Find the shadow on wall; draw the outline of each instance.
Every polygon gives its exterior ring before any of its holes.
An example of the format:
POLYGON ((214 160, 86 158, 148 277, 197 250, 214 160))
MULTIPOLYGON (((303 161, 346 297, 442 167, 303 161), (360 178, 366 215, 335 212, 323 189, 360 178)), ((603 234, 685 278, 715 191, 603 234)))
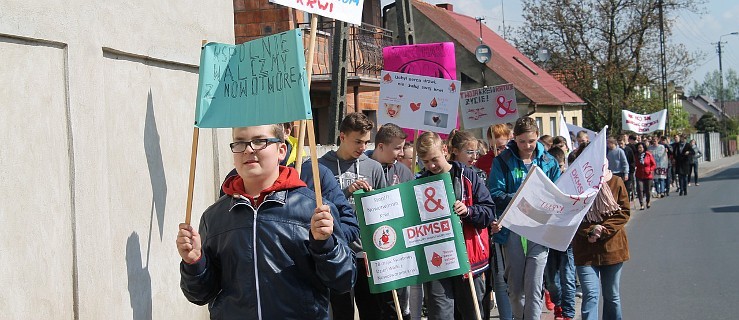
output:
MULTIPOLYGON (((153 207, 152 218, 155 210, 158 223, 160 241, 162 241, 165 210, 167 197, 167 186, 162 156, 160 140, 153 108, 153 102, 152 93, 150 90, 148 94, 144 132, 144 146, 145 152, 153 195, 152 196, 153 207)), ((151 241, 151 229, 150 234, 149 241, 151 241)), ((148 252, 147 254, 147 264, 148 262, 148 252)))
POLYGON ((132 320, 148 320, 152 319, 152 298, 151 277, 148 270, 148 266, 143 266, 142 261, 142 256, 139 237, 137 233, 133 232, 127 239, 126 252, 126 259, 128 282, 128 288, 130 301, 133 312, 132 320))

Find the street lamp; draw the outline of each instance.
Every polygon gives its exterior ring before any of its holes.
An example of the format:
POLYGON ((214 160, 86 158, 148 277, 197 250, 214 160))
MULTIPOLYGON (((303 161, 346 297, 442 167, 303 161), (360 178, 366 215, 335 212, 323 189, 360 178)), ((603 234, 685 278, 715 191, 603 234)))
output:
POLYGON ((726 119, 724 119, 726 116, 724 101, 723 75, 722 66, 722 41, 721 41, 724 36, 735 35, 739 35, 739 32, 735 31, 727 34, 721 35, 717 44, 717 48, 719 60, 720 84, 720 88, 719 95, 720 105, 722 113, 723 125, 724 132, 726 132, 726 119))

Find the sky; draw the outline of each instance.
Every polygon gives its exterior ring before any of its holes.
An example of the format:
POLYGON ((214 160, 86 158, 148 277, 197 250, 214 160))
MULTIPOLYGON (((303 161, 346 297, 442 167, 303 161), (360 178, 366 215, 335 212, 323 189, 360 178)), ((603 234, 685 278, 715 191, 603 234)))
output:
MULTIPOLYGON (((693 79, 701 83, 705 77, 706 73, 719 69, 719 62, 716 45, 721 35, 728 34, 739 30, 739 1, 731 0, 708 0, 704 5, 705 13, 701 15, 684 12, 677 17, 673 32, 673 37, 667 40, 673 43, 684 43, 688 50, 703 53, 703 59, 698 62, 689 79, 682 79, 676 80, 676 84, 684 86, 686 90, 692 87, 693 79)), ((424 0, 430 3, 450 3, 454 5, 454 11, 463 14, 475 17, 481 16, 485 18, 484 23, 491 29, 503 36, 503 21, 507 29, 511 27, 515 28, 523 25, 522 5, 520 0, 424 0)), ((729 68, 739 71, 739 36, 730 35, 721 37, 722 43, 722 60, 724 76, 729 68)), ((394 1, 390 0, 381 0, 383 6, 394 1)))

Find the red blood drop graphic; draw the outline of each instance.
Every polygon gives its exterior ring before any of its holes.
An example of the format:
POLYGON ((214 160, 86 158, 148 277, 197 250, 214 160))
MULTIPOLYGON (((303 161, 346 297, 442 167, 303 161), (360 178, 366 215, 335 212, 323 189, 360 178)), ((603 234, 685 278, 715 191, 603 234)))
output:
POLYGON ((439 267, 442 263, 443 260, 442 257, 435 252, 434 252, 432 257, 431 262, 434 266, 439 267))
POLYGON ((431 107, 436 107, 438 104, 435 98, 431 101, 431 104, 430 102, 431 107))
POLYGON ((387 234, 383 234, 381 237, 381 242, 382 240, 383 244, 387 244, 389 241, 389 236, 387 234))

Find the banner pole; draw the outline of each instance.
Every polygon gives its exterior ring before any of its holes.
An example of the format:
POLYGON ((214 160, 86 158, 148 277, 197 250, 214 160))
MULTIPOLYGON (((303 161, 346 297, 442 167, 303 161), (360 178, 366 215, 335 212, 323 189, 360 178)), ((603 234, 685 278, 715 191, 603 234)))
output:
MULTIPOLYGON (((312 119, 307 119, 305 123, 308 135, 310 153, 311 163, 316 201, 318 207, 323 206, 322 197, 322 191, 320 187, 320 183, 316 145, 315 133, 312 119)), ((315 50, 317 27, 318 20, 317 19, 317 15, 311 13, 310 32, 310 36, 308 54, 306 66, 307 80, 309 89, 311 85, 312 71, 312 67, 315 50), (310 68, 310 72, 308 72, 307 68, 310 68)))
MULTIPOLYGON (((506 207, 505 211, 504 212, 498 220, 498 223, 500 223, 508 212, 512 203, 514 202, 525 185, 529 178, 530 178, 531 174, 528 174, 527 174, 525 179, 521 184, 515 194, 510 201, 506 207)), ((532 164, 531 168, 529 171, 529 173, 534 170, 537 166, 534 164, 532 164)))
POLYGON ((297 139, 298 137, 298 143, 296 152, 295 167, 299 177, 302 172, 302 163, 305 135, 305 130, 306 126, 305 124, 305 120, 300 120, 299 123, 297 139))
POLYGON ((199 135, 199 127, 194 127, 193 133, 191 153, 190 163, 189 180, 187 197, 186 212, 185 223, 189 225, 191 221, 192 206, 193 198, 194 185, 196 165, 197 154, 199 135))
POLYGON ((414 134, 412 158, 411 172, 416 175, 415 169, 417 165, 418 162, 416 158, 417 154, 417 150, 416 145, 419 135, 419 130, 413 130, 414 134))
POLYGON ((397 292, 397 290, 393 289, 392 292, 397 318, 398 319, 403 319, 397 292))
MULTIPOLYGON (((186 212, 185 223, 190 225, 191 221, 192 206, 195 176, 197 153, 199 137, 199 128, 196 126, 194 126, 193 131, 193 135, 191 151, 190 166, 188 185, 188 190, 186 204, 186 212)), ((204 45, 209 41, 203 39, 201 42, 201 50, 204 45)))
MULTIPOLYGON (((306 66, 306 75, 308 87, 310 90, 312 78, 312 67, 314 59, 316 42, 317 26, 317 15, 311 14, 308 51, 306 66)), ((298 145, 298 149, 296 155, 296 165, 295 167, 299 176, 302 171, 302 160, 306 130, 306 120, 299 120, 298 145)))
POLYGON ((472 296, 472 300, 474 304, 475 312, 478 320, 482 320, 479 305, 477 298, 476 293, 473 277, 474 275, 472 271, 471 270, 468 274, 468 281, 469 283, 472 296))

